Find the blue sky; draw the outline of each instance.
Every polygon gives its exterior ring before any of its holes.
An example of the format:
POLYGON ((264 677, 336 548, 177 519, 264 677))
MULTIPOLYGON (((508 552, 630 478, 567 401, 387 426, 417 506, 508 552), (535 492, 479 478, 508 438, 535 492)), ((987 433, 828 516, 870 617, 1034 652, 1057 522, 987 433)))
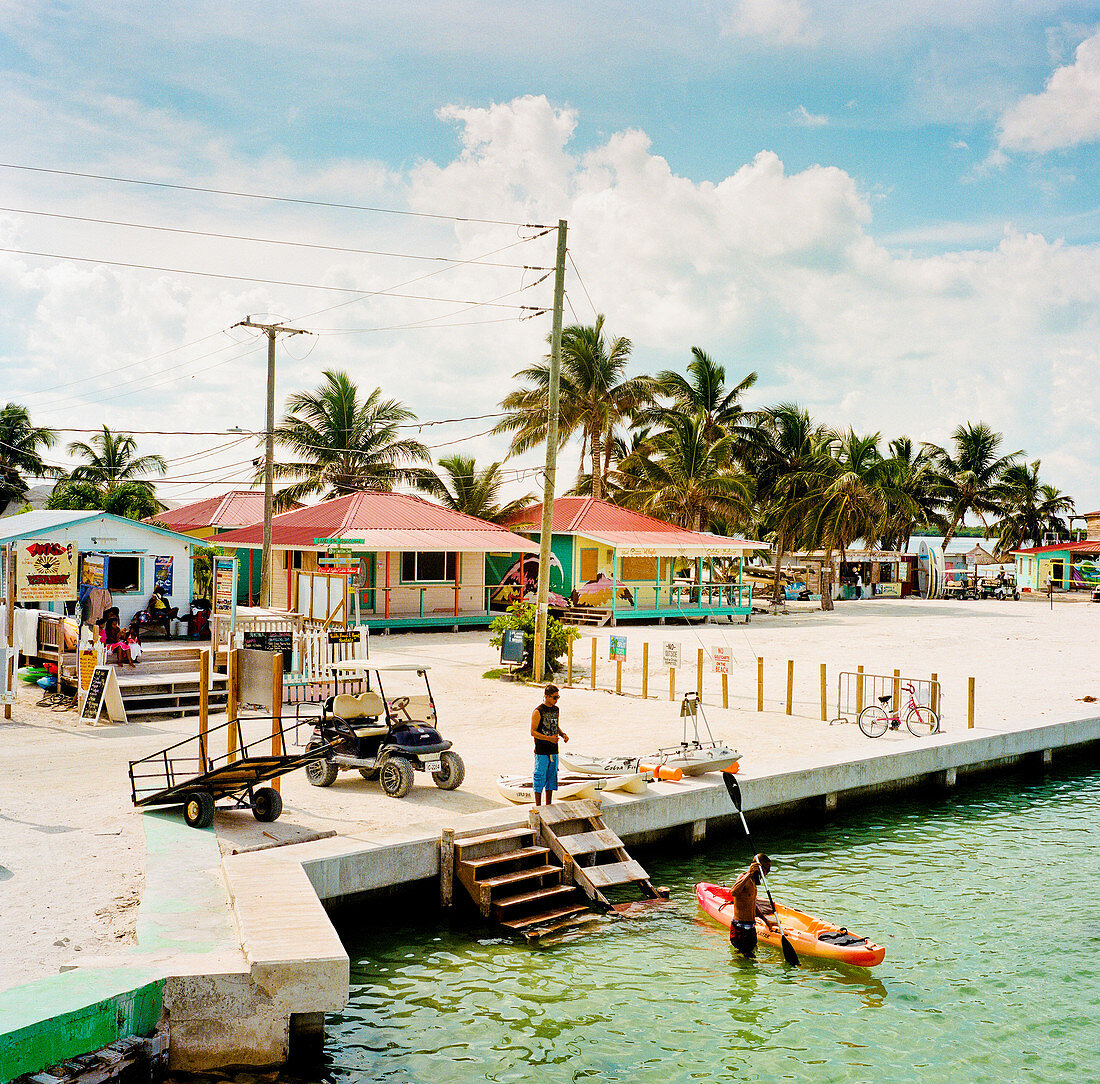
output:
MULTIPOLYGON (((797 399, 831 424, 943 442, 960 421, 987 419, 1086 510, 1100 506, 1096 438, 1100 265, 1100 3, 924 2, 886 4, 767 0, 695 3, 147 4, 8 3, 0 2, 0 127, 6 163, 336 202, 521 221, 569 219, 574 265, 567 320, 606 312, 611 331, 631 337, 639 370, 685 365, 691 345, 703 346, 736 378, 755 368, 760 402, 797 399)), ((518 240, 515 229, 237 199, 0 168, 0 248, 0 296, 7 318, 0 334, 4 398, 26 402, 47 424, 135 429, 260 427, 263 349, 230 325, 248 313, 272 313, 324 333, 280 356, 279 394, 316 385, 322 368, 338 367, 404 401, 424 420, 490 412, 509 388, 512 373, 542 353, 546 320, 514 321, 514 310, 468 310, 386 296, 313 315, 347 297, 314 290, 110 266, 108 260, 253 278, 385 289, 432 268, 382 257, 141 231, 26 214, 31 210, 345 247, 472 258, 518 240), (85 262, 25 255, 83 256, 85 262)), ((181 460, 172 496, 201 498, 241 474, 241 447, 197 461, 199 438, 165 437, 155 448, 181 460)), ((527 288, 535 274, 465 265, 411 288, 466 302, 527 288)), ((476 423, 446 427, 447 448, 499 459, 505 446, 476 423)), ((550 261, 548 240, 519 247, 529 265, 550 261)), ((512 297, 548 303, 549 282, 512 297)))

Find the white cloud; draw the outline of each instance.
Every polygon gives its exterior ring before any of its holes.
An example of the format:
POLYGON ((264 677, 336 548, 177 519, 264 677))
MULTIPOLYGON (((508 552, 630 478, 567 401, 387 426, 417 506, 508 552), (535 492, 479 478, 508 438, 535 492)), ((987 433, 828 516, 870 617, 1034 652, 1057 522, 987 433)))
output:
POLYGON ((724 26, 725 32, 734 36, 758 40, 769 46, 799 46, 812 44, 819 40, 820 34, 811 24, 809 13, 799 0, 737 0, 724 26))
POLYGON ((829 122, 828 116, 810 113, 804 105, 800 105, 791 114, 793 121, 798 125, 804 127, 820 127, 827 126, 829 122))
POLYGON ((1100 140, 1100 31, 1078 45, 1073 64, 1058 68, 1051 76, 1042 92, 1024 97, 1007 109, 1000 118, 999 144, 1004 149, 1041 153, 1075 146, 1100 140))

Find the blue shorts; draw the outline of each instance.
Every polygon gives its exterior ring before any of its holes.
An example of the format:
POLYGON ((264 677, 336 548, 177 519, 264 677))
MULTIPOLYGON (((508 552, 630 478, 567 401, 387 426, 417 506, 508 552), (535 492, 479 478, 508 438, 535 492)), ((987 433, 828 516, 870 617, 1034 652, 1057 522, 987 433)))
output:
POLYGON ((558 787, 557 779, 558 759, 558 754, 534 754, 533 789, 535 793, 556 791, 558 787))

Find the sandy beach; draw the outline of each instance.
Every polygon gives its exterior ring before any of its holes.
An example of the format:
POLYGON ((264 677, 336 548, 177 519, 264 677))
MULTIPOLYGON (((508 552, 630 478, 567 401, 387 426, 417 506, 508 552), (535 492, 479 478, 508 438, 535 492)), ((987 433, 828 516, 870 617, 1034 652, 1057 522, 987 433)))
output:
MULTIPOLYGON (((585 753, 641 752, 680 741, 679 705, 668 701, 668 673, 658 665, 664 641, 680 643, 685 667, 677 676, 677 696, 695 687, 696 650, 725 649, 733 659, 729 710, 721 708, 721 679, 708 665, 704 677, 704 708, 714 734, 731 742, 743 753, 742 772, 747 776, 797 768, 828 755, 867 756, 869 740, 853 725, 831 725, 819 719, 819 665, 828 666, 831 716, 838 672, 863 665, 867 672, 922 677, 937 672, 943 688, 943 735, 921 739, 892 733, 879 740, 882 753, 929 741, 954 741, 966 731, 967 678, 976 678, 976 731, 995 731, 1097 715, 1100 675, 1094 644, 1100 629, 1100 606, 1058 597, 1052 609, 1045 600, 964 603, 881 600, 839 603, 831 614, 809 607, 753 619, 751 625, 634 626, 597 630, 597 692, 589 689, 590 632, 574 645, 574 684, 562 697, 563 726, 571 736, 570 748, 585 753), (613 695, 616 668, 607 659, 611 632, 628 638, 622 697, 613 695), (640 699, 642 644, 650 642, 649 700, 640 699), (787 660, 796 661, 793 715, 785 714, 787 660), (756 711, 757 657, 765 659, 765 712, 756 711)), ((144 842, 141 819, 130 803, 127 763, 195 732, 195 719, 175 719, 91 727, 74 714, 37 707, 38 691, 24 685, 11 722, 0 721, 0 900, 0 988, 10 987, 79 963, 81 957, 111 953, 131 942, 143 884, 144 842)), ((442 792, 420 777, 408 798, 394 801, 350 771, 328 789, 312 788, 301 771, 283 779, 284 814, 274 825, 260 825, 245 811, 218 812, 215 825, 224 850, 291 842, 326 832, 377 840, 438 827, 463 815, 507 804, 494 785, 498 774, 529 769, 528 719, 538 691, 482 676, 499 665, 485 631, 377 636, 372 647, 428 662, 442 729, 467 764, 466 782, 457 792, 442 792)))

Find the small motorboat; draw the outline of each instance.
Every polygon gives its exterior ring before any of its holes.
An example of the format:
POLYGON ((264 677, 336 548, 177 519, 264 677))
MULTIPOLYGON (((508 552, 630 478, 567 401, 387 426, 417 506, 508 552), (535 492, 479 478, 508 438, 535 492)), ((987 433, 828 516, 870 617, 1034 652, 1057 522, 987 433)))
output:
MULTIPOLYGON (((646 793, 647 781, 644 772, 627 772, 619 775, 606 777, 588 776, 559 776, 557 789, 554 793, 556 801, 594 799, 599 791, 620 791, 637 794, 646 793)), ((532 804, 534 800, 533 782, 530 776, 500 776, 497 781, 497 787, 503 796, 518 804, 532 804)))
POLYGON ((659 749, 640 758, 643 763, 672 768, 679 768, 686 776, 698 776, 715 771, 737 772, 739 766, 740 754, 726 743, 714 739, 697 694, 693 692, 683 696, 680 715, 683 722, 682 740, 679 745, 659 749), (706 731, 707 740, 700 739, 699 726, 700 716, 706 731), (693 733, 689 737, 688 728, 689 718, 692 724, 693 733))
MULTIPOLYGON (((777 903, 776 910, 784 933, 797 955, 867 967, 877 966, 885 958, 885 948, 872 942, 868 938, 850 933, 846 928, 777 903)), ((698 905, 710 918, 728 928, 732 919, 732 892, 730 888, 701 881, 694 887, 698 905)), ((758 916, 756 920, 758 942, 779 948, 781 939, 779 932, 758 916)))

